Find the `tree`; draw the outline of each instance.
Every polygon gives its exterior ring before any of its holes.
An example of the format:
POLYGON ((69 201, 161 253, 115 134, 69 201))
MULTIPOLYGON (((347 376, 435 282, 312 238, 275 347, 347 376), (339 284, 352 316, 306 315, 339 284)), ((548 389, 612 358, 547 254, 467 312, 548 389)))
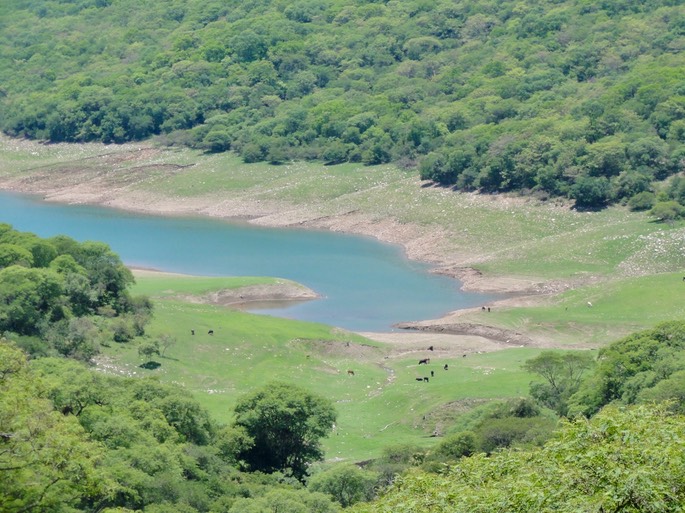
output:
POLYGON ((171 347, 175 345, 177 341, 176 338, 169 334, 164 334, 160 335, 158 344, 161 349, 159 356, 164 357, 167 350, 171 347))
POLYGON ((546 381, 542 383, 532 383, 530 388, 531 396, 543 405, 555 411, 561 416, 566 416, 568 412, 568 400, 578 389, 584 374, 593 364, 593 357, 586 353, 576 352, 563 354, 551 351, 545 351, 524 364, 524 369, 539 375, 546 381))
POLYGON ((344 509, 358 502, 364 502, 372 500, 375 495, 375 487, 378 477, 376 473, 360 468, 356 465, 350 464, 344 464, 335 466, 329 470, 312 476, 308 486, 311 491, 322 492, 332 496, 344 509))
POLYGON ((640 396, 646 397, 646 391, 657 386, 661 381, 666 380, 679 371, 685 370, 685 321, 670 321, 659 324, 652 329, 634 333, 603 348, 598 353, 597 365, 593 373, 583 380, 578 390, 568 401, 570 414, 593 415, 604 406, 613 403, 634 404, 640 396))
POLYGON ((141 344, 138 348, 138 354, 148 361, 152 358, 153 355, 160 355, 159 342, 157 341, 151 341, 149 342, 145 342, 141 344))
POLYGON ((103 453, 101 445, 91 442, 75 416, 66 416, 54 410, 52 404, 45 396, 46 385, 41 376, 31 370, 23 354, 4 339, 0 343, 0 435, 0 510, 7 513, 50 511, 72 511, 79 502, 100 497, 114 485, 99 467, 103 453))
POLYGON ((336 413, 330 401, 294 385, 280 382, 273 382, 261 389, 239 399, 235 408, 235 426, 244 428, 246 432, 254 441, 254 445, 240 455, 240 459, 245 461, 250 470, 257 470, 269 473, 276 471, 288 471, 299 480, 303 480, 307 474, 307 465, 313 461, 321 460, 324 455, 319 441, 330 432, 336 419, 336 413))
POLYGON ((0 331, 11 331, 21 334, 37 334, 40 329, 42 322, 58 320, 64 316, 61 299, 62 289, 62 281, 60 276, 51 270, 43 269, 29 269, 15 265, 0 270, 0 331))
POLYGON ((657 203, 649 210, 649 214, 661 222, 672 222, 685 216, 685 208, 676 201, 662 201, 657 203))
POLYGON ((576 206, 580 208, 599 208, 604 207, 609 203, 611 196, 611 186, 609 180, 603 176, 598 177, 580 177, 571 188, 570 197, 575 200, 576 206))

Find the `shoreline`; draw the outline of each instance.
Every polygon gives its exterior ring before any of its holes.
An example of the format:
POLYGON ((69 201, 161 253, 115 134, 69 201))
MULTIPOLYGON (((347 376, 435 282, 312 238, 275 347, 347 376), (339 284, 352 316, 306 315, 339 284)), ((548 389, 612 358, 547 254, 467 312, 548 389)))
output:
MULTIPOLYGON (((505 276, 484 276, 476 267, 478 260, 476 255, 448 253, 445 248, 446 234, 438 228, 427 230, 421 226, 402 223, 390 217, 375 218, 369 214, 355 210, 322 216, 312 207, 273 201, 261 201, 236 195, 206 194, 192 197, 171 196, 145 189, 141 186, 146 176, 117 169, 117 163, 123 160, 144 160, 164 153, 148 144, 116 147, 121 153, 103 155, 100 169, 80 169, 71 162, 37 167, 9 175, 0 175, 0 189, 13 193, 39 196, 43 201, 67 204, 87 204, 150 215, 207 217, 276 228, 299 228, 332 231, 374 238, 378 241, 401 246, 407 258, 432 265, 431 272, 444 275, 459 281, 461 290, 507 295, 506 299, 490 302, 492 306, 518 306, 538 304, 546 298, 569 288, 569 284, 560 282, 550 283, 505 276)), ((400 324, 399 329, 411 329, 415 339, 417 333, 454 337, 475 336, 495 343, 491 350, 523 345, 554 347, 549 341, 537 341, 517 333, 481 324, 459 322, 459 318, 475 309, 456 309, 439 318, 400 324)), ((407 332, 390 332, 395 339, 409 339, 407 332)), ((382 332, 376 339, 384 339, 387 334, 382 332)), ((20 144, 38 144, 21 140, 20 144)))

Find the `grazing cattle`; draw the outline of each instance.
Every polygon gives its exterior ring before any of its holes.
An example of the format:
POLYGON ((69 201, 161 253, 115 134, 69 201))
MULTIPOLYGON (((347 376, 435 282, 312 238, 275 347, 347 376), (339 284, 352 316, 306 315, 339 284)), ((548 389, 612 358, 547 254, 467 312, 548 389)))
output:
POLYGON ((195 335, 195 330, 193 329, 191 329, 191 335, 195 335))
POLYGON ((424 359, 420 359, 418 363, 418 365, 425 364, 427 365, 430 361, 430 358, 426 358, 424 359))
POLYGON ((588 301, 587 304, 588 307, 592 307, 593 306, 591 302, 588 301))
POLYGON ((423 381, 425 382, 429 382, 429 378, 427 377, 423 377, 423 381))
POLYGON ((428 350, 432 351, 434 350, 434 346, 432 345, 428 347, 428 350))
POLYGON ((431 370, 430 375, 431 373, 431 377, 434 377, 434 371, 431 370))
POLYGON ((415 378, 417 382, 418 381, 422 382, 423 380, 423 378, 421 377, 417 377, 415 378))
POLYGON ((464 358, 468 355, 465 354, 463 354, 462 357, 464 358))
POLYGON ((347 375, 349 375, 354 376, 355 374, 356 373, 352 370, 347 370, 347 375))
POLYGON ((490 312, 491 310, 491 308, 489 307, 487 307, 487 311, 490 312))
POLYGON ((486 307, 484 306, 483 305, 481 309, 484 311, 486 310, 486 307))
POLYGON ((214 333, 214 331, 213 330, 209 330, 208 333, 208 335, 213 335, 214 333))
POLYGON ((445 364, 443 368, 444 370, 448 370, 448 364, 445 364))

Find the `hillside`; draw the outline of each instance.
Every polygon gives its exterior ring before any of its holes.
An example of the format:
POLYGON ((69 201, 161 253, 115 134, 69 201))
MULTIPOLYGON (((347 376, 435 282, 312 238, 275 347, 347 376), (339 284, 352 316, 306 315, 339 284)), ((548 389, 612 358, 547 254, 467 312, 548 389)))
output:
MULTIPOLYGON (((685 16, 677 0, 590 2, 583 0, 516 2, 424 0, 386 3, 344 0, 281 2, 257 2, 180 0, 139 4, 130 0, 79 0, 61 1, 13 0, 0 6, 0 127, 7 134, 48 140, 122 142, 160 135, 167 144, 185 144, 210 152, 233 150, 246 162, 306 160, 376 164, 394 162, 440 184, 485 191, 532 190, 543 196, 570 196, 582 207, 596 207, 650 193, 653 182, 682 171, 685 135, 685 91, 682 80, 685 63, 685 16)), ((634 201, 637 208, 650 208, 655 200, 643 195, 634 201)), ((682 187, 667 194, 682 204, 682 187)))

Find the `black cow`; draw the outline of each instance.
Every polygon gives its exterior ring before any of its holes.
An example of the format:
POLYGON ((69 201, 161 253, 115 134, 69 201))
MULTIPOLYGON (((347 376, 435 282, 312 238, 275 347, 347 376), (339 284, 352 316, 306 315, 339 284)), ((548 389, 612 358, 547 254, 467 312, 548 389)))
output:
POLYGON ((448 370, 448 364, 445 364, 443 368, 445 369, 443 370, 448 370))
POLYGON ((426 358, 424 359, 420 359, 418 363, 418 365, 425 364, 427 365, 430 361, 430 358, 426 358))
POLYGON ((214 330, 209 330, 208 333, 208 335, 212 335, 214 334, 214 330))

